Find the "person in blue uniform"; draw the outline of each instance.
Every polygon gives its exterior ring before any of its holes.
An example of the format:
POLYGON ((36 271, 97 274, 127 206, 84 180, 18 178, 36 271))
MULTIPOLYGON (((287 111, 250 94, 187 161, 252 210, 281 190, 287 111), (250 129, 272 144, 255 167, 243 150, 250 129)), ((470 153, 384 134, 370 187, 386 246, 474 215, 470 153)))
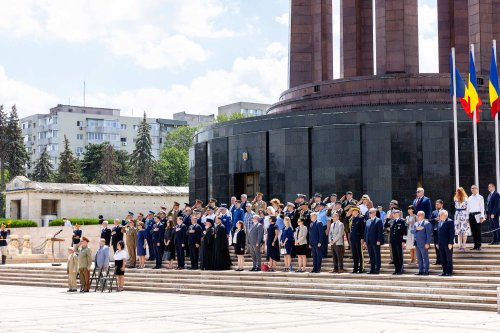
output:
POLYGON ((311 273, 320 273, 322 264, 322 246, 327 246, 326 244, 322 244, 324 237, 323 238, 324 233, 324 229, 322 223, 318 221, 316 212, 310 213, 311 222, 309 226, 309 248, 311 249, 313 260, 313 268, 311 273))
POLYGON ((403 248, 405 245, 406 241, 404 237, 407 235, 407 228, 405 219, 400 218, 401 212, 399 209, 394 209, 392 213, 393 217, 392 224, 390 230, 390 239, 393 256, 393 262, 395 269, 393 275, 401 275, 403 271, 403 248))
POLYGON ((244 209, 241 208, 241 202, 240 200, 236 200, 235 203, 235 207, 234 207, 232 212, 231 213, 232 217, 231 215, 232 222, 231 229, 233 232, 236 228, 236 225, 238 221, 243 221, 244 219, 245 212, 244 209))
POLYGON ((161 222, 161 218, 157 215, 155 218, 155 223, 152 227, 151 232, 152 240, 154 248, 154 255, 156 263, 155 267, 152 269, 160 269, 162 265, 162 260, 164 245, 164 237, 165 231, 164 227, 161 222))
POLYGON ((411 231, 414 235, 418 262, 419 268, 419 272, 415 275, 429 275, 429 257, 428 253, 432 237, 432 224, 425 219, 425 212, 419 210, 417 213, 416 221, 411 231))
POLYGON ((366 222, 364 240, 369 253, 370 261, 370 270, 368 274, 379 274, 381 265, 381 253, 380 248, 384 241, 384 228, 382 220, 376 216, 377 210, 374 208, 370 208, 368 212, 369 213, 369 217, 366 222))
POLYGON ((353 269, 352 273, 357 274, 363 273, 364 269, 364 260, 362 250, 362 246, 364 245, 365 229, 365 221, 364 217, 360 213, 360 209, 357 207, 353 207, 350 209, 351 215, 351 226, 349 235, 351 250, 353 261, 353 269))
POLYGON ((443 269, 441 276, 451 276, 453 272, 453 247, 455 234, 454 229, 454 222, 448 216, 448 212, 445 210, 441 210, 439 214, 438 229, 438 247, 440 252, 442 269, 443 269))
MULTIPOLYGON (((148 260, 155 260, 154 243, 152 238, 152 234, 151 232, 153 227, 155 223, 154 216, 155 215, 150 213, 152 212, 150 211, 145 220, 145 227, 147 238, 147 244, 149 252, 149 256, 148 260)), ((160 211, 159 214, 164 213, 164 211, 160 211)))
POLYGON ((7 237, 10 233, 10 229, 6 229, 6 225, 5 224, 1 224, 0 231, 0 245, 1 261, 2 265, 6 265, 7 253, 7 237))
POLYGON ((100 238, 105 240, 105 244, 106 246, 110 246, 111 238, 111 229, 108 228, 108 220, 107 222, 106 220, 101 223, 102 225, 101 233, 100 238))
POLYGON ((232 228, 232 217, 227 208, 227 204, 223 203, 222 203, 220 207, 220 214, 221 222, 224 226, 226 230, 226 233, 229 239, 232 228))
POLYGON ((185 269, 185 253, 184 249, 186 245, 187 229, 183 221, 183 217, 176 217, 177 224, 175 228, 174 239, 174 246, 175 246, 178 265, 177 270, 185 269))
POLYGON ((436 256, 436 260, 435 265, 441 265, 441 259, 438 247, 437 240, 438 225, 439 217, 439 213, 443 208, 443 202, 441 199, 437 199, 435 203, 435 209, 431 214, 429 221, 431 223, 433 231, 433 235, 434 247, 436 256))
POLYGON ((276 224, 276 216, 269 216, 269 226, 267 229, 266 245, 267 251, 267 259, 269 262, 269 271, 274 272, 276 268, 276 264, 280 259, 280 250, 278 237, 279 235, 279 230, 276 224))
POLYGON ((73 234, 72 237, 72 242, 71 246, 73 246, 76 252, 80 243, 80 241, 82 237, 82 230, 80 230, 80 225, 76 224, 74 228, 73 234))
POLYGON ((139 269, 143 269, 145 266, 146 247, 147 243, 147 237, 144 222, 138 222, 137 243, 137 255, 139 259, 139 269))
POLYGON ((187 234, 188 243, 190 254, 190 259, 191 265, 190 270, 195 270, 199 269, 199 251, 201 242, 202 234, 202 230, 201 226, 197 222, 196 216, 191 216, 191 224, 188 229, 187 234))

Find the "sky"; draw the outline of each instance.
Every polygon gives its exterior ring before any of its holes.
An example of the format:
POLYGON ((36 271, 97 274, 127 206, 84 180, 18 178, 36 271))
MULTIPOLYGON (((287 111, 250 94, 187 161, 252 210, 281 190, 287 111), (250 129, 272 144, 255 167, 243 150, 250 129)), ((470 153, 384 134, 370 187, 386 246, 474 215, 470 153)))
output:
MULTIPOLYGON (((139 116, 145 111, 149 117, 171 118, 173 113, 184 111, 195 114, 216 114, 219 106, 241 101, 273 104, 287 87, 289 20, 289 0, 11 0, 1 0, 0 5, 0 101, 7 109, 15 103, 21 117, 37 113, 45 113, 58 104, 83 105, 83 81, 86 87, 86 105, 121 109, 122 115, 139 116)), ((419 46, 421 72, 436 72, 438 68, 438 57, 436 0, 419 0, 419 46)), ((339 0, 334 0, 334 78, 339 76, 339 0)))

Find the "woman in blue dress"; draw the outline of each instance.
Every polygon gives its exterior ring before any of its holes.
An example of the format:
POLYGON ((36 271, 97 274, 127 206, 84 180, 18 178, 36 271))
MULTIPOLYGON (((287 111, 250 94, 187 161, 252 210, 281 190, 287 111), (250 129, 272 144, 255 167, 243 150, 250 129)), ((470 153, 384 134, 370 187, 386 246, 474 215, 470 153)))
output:
POLYGON ((139 259, 139 269, 143 269, 145 267, 145 263, 147 236, 146 231, 144 228, 144 221, 143 223, 142 221, 138 223, 137 245, 137 255, 139 259))
POLYGON ((292 246, 294 242, 294 232, 292 227, 290 218, 288 216, 284 218, 284 227, 281 234, 280 241, 281 248, 284 249, 284 267, 283 271, 287 272, 294 271, 291 264, 291 260, 292 246))
POLYGON ((267 258, 269 262, 269 272, 275 272, 276 264, 280 259, 280 251, 278 238, 279 230, 276 224, 276 216, 269 216, 269 226, 267 229, 267 236, 266 240, 267 252, 267 258))

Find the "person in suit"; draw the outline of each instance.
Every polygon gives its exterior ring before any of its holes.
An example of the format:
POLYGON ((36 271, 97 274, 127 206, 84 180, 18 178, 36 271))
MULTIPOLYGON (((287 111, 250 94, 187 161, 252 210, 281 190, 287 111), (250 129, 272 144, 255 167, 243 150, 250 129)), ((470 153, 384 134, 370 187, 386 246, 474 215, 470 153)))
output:
POLYGON ((107 272, 108 266, 109 268, 110 255, 109 246, 106 245, 104 239, 100 239, 99 244, 99 248, 96 252, 95 259, 95 266, 97 269, 101 269, 104 271, 102 272, 107 272))
POLYGON ((264 235, 264 230, 263 226, 259 221, 259 215, 254 215, 252 219, 252 225, 248 233, 247 242, 249 252, 252 259, 252 267, 251 271, 261 271, 261 262, 262 258, 261 249, 261 245, 264 235))
POLYGON ((432 224, 425 219, 425 213, 422 211, 417 211, 416 221, 411 230, 411 232, 414 236, 416 247, 417 256, 419 271, 416 275, 429 275, 429 256, 428 252, 429 250, 432 237, 432 224))
POLYGON ((441 258, 441 262, 443 270, 441 276, 448 276, 452 275, 453 271, 453 248, 455 232, 454 226, 454 222, 448 218, 448 212, 444 209, 439 212, 438 233, 438 246, 440 253, 441 258))
POLYGON ((434 247, 436 255, 436 261, 433 265, 441 265, 441 258, 439 253, 439 249, 437 244, 437 237, 439 217, 439 213, 443 208, 443 202, 441 199, 437 199, 435 203, 435 210, 431 213, 431 217, 429 220, 432 226, 433 230, 433 235, 434 247))
MULTIPOLYGON (((162 266, 162 260, 164 244, 164 236, 165 232, 163 224, 161 222, 161 218, 157 215, 155 218, 155 224, 152 226, 151 231, 152 240, 153 244, 154 256, 156 263, 154 269, 160 269, 162 266)), ((181 221, 182 223, 182 218, 181 221)))
POLYGON ((341 273, 345 270, 343 270, 344 240, 344 227, 343 223, 339 220, 340 216, 340 212, 334 211, 332 215, 329 233, 329 243, 332 249, 332 253, 334 268, 330 273, 341 273))
POLYGON ((82 237, 79 248, 78 259, 78 263, 80 279, 80 288, 81 288, 80 292, 89 292, 90 286, 90 276, 89 272, 92 264, 92 252, 88 246, 89 241, 86 237, 82 237))
POLYGON ((100 239, 104 239, 105 241, 105 245, 109 247, 110 246, 111 238, 111 231, 108 227, 108 222, 109 221, 105 220, 102 223, 102 227, 100 237, 100 239))
POLYGON ((301 273, 306 271, 307 257, 308 228, 304 224, 304 218, 298 218, 298 226, 295 231, 294 236, 295 253, 298 259, 298 269, 295 271, 301 273))
POLYGON ((115 218, 114 221, 114 226, 111 231, 111 242, 114 252, 118 251, 117 250, 117 245, 119 241, 123 240, 123 234, 121 230, 122 227, 118 218, 115 218))
POLYGON ((416 211, 424 211, 426 220, 427 219, 429 219, 431 215, 432 210, 432 206, 431 201, 429 198, 424 195, 424 189, 420 187, 416 189, 416 197, 413 202, 413 206, 414 206, 416 211))
POLYGON ((493 238, 493 239, 490 245, 496 245, 500 244, 499 215, 500 217, 500 194, 496 191, 496 187, 493 183, 489 183, 488 188, 489 194, 487 198, 486 203, 487 216, 490 221, 490 226, 493 238))
POLYGON ((77 292, 77 284, 78 262, 78 256, 76 255, 73 247, 69 247, 68 250, 67 270, 68 278, 68 284, 69 290, 68 288, 67 292, 77 292))
POLYGON ((322 246, 327 244, 322 244, 324 237, 323 238, 324 233, 324 229, 322 223, 318 221, 318 215, 315 211, 310 214, 311 222, 309 229, 309 246, 311 250, 313 259, 313 268, 311 273, 320 273, 322 264, 322 246))
POLYGON ((362 250, 362 246, 364 246, 365 224, 365 219, 360 213, 359 207, 353 207, 350 209, 351 219, 350 244, 351 248, 352 256, 354 264, 352 274, 359 274, 363 273, 364 269, 364 262, 362 250))
POLYGON ((244 223, 241 220, 237 222, 235 232, 233 233, 233 237, 232 241, 234 248, 235 254, 237 255, 238 261, 238 267, 235 271, 243 271, 244 269, 244 258, 246 243, 246 235, 244 227, 245 227, 244 223))
POLYGON ((365 245, 368 250, 370 259, 370 272, 367 274, 379 274, 381 265, 381 255, 380 248, 384 241, 384 229, 382 220, 376 216, 377 210, 374 208, 369 208, 369 218, 366 222, 365 231, 364 235, 365 245))
POLYGON ((185 268, 185 254, 184 250, 186 243, 187 233, 187 229, 183 221, 183 217, 177 217, 177 224, 175 228, 174 240, 174 244, 176 251, 177 261, 178 265, 177 270, 181 270, 185 268))
POLYGON ((190 259, 191 265, 190 270, 195 270, 199 269, 199 252, 202 235, 202 230, 201 226, 197 222, 196 216, 190 215, 191 219, 191 224, 187 231, 187 242, 189 247, 190 255, 190 259))
POLYGON ((402 212, 398 209, 394 209, 392 213, 393 217, 391 228, 390 230, 391 234, 390 238, 393 255, 393 262, 395 269, 393 275, 401 275, 403 271, 403 250, 405 247, 406 242, 405 237, 407 233, 406 221, 400 217, 402 212))
POLYGON ((71 246, 73 246, 75 250, 76 251, 77 251, 82 237, 82 230, 80 230, 80 225, 78 224, 76 224, 74 228, 74 229, 72 237, 72 242, 71 246))

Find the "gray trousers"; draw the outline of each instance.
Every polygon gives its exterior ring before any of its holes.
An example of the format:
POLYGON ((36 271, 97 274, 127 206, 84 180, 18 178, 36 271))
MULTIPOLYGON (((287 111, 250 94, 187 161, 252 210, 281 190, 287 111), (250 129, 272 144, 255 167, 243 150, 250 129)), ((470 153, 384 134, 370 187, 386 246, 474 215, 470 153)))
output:
POLYGON ((262 257, 261 252, 261 247, 260 245, 258 246, 251 244, 249 245, 248 246, 248 250, 252 260, 253 264, 253 268, 261 268, 261 261, 262 257))

